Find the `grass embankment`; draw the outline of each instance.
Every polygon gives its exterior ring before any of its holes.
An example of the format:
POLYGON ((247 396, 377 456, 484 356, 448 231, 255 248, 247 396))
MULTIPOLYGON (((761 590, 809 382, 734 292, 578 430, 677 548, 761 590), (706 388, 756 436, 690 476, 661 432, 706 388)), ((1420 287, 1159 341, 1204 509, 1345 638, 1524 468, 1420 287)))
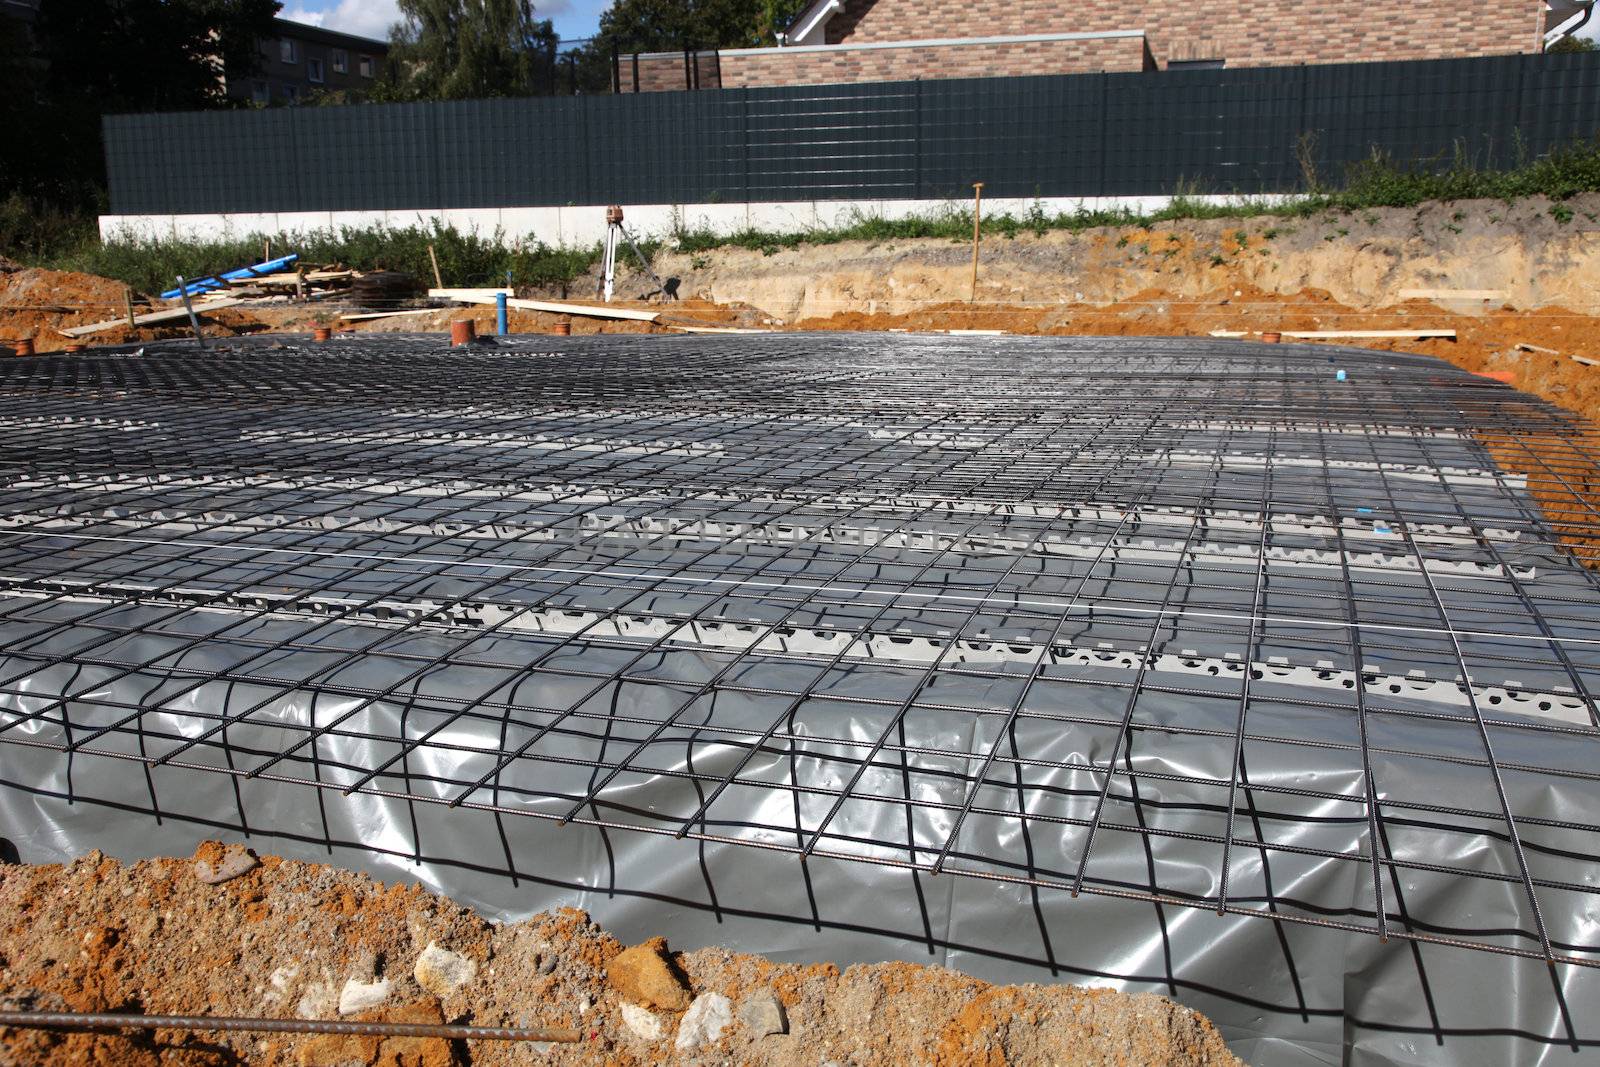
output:
MULTIPOLYGON (((1294 217, 1464 199, 1514 200, 1540 195, 1551 198, 1550 214, 1560 223, 1572 222, 1575 213, 1562 202, 1579 193, 1600 190, 1600 140, 1564 149, 1519 166, 1498 170, 1479 167, 1460 151, 1452 158, 1403 167, 1377 156, 1349 169, 1342 187, 1325 189, 1309 163, 1302 164, 1307 192, 1281 197, 1236 197, 1224 203, 1208 202, 1191 190, 1152 214, 1125 209, 1048 213, 1039 202, 1023 213, 990 213, 982 220, 985 234, 1000 237, 1215 218, 1294 217)), ((599 257, 599 247, 554 248, 536 239, 464 232, 435 223, 431 226, 349 228, 270 235, 275 252, 297 251, 306 262, 403 271, 422 279, 433 277, 428 245, 434 245, 442 275, 457 285, 498 284, 510 274, 515 284, 560 288, 589 271, 599 257)), ((0 203, 0 252, 27 265, 82 272, 120 280, 143 292, 155 292, 172 286, 175 276, 198 277, 260 260, 267 235, 255 234, 228 240, 99 241, 93 218, 56 212, 14 196, 0 203)), ((859 213, 840 226, 785 233, 748 229, 731 233, 678 227, 672 234, 643 242, 647 256, 665 244, 689 254, 736 246, 771 253, 784 248, 862 240, 876 241, 921 238, 970 239, 973 218, 968 207, 953 202, 942 210, 897 219, 859 213)))

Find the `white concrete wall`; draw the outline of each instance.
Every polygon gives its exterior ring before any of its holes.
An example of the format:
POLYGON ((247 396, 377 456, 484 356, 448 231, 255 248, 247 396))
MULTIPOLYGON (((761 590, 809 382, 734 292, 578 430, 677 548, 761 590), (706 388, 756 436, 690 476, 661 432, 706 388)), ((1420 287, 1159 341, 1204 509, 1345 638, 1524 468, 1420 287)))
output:
MULTIPOLYGON (((109 214, 98 219, 103 240, 206 239, 283 234, 341 228, 431 226, 436 222, 488 237, 498 233, 506 243, 535 240, 555 247, 588 247, 601 242, 605 231, 604 205, 468 209, 420 208, 409 210, 131 216, 109 214)), ((706 228, 725 234, 748 228, 780 233, 799 233, 817 228, 844 225, 861 216, 892 219, 968 210, 970 201, 900 200, 820 201, 671 205, 624 205, 627 225, 637 237, 667 237, 678 225, 691 230, 706 228)), ((1126 197, 985 199, 985 217, 1005 213, 1021 216, 1037 205, 1048 215, 1123 208, 1147 213, 1162 209, 1173 199, 1164 195, 1126 197)), ((1248 198, 1232 196, 1193 197, 1206 203, 1234 203, 1248 198)))

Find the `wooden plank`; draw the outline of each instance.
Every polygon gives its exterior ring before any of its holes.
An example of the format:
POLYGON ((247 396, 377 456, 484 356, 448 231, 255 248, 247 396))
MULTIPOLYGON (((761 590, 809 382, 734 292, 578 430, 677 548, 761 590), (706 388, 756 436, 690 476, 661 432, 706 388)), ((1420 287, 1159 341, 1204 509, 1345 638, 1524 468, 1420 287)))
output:
POLYGON ((1403 329, 1398 330, 1302 331, 1283 331, 1282 336, 1286 338, 1305 339, 1379 339, 1402 338, 1441 338, 1454 340, 1458 336, 1454 329, 1403 329))
POLYGON ((433 308, 365 313, 348 313, 340 316, 342 321, 357 321, 372 320, 403 316, 446 313, 449 309, 433 308))
POLYGON ((477 288, 444 287, 428 289, 427 295, 434 298, 453 299, 487 297, 492 298, 501 293, 505 293, 509 297, 514 295, 511 290, 502 287, 498 288, 477 288))
POLYGON ((1600 361, 1577 355, 1573 355, 1569 357, 1576 362, 1586 366, 1600 366, 1600 361))
MULTIPOLYGON (((654 323, 659 319, 660 313, 608 307, 508 298, 507 303, 508 308, 540 311, 596 318, 639 321, 654 323)), ((429 297, 440 297, 458 302, 479 305, 495 305, 497 296, 506 290, 469 290, 429 289, 429 297)))
MULTIPOLYGON (((247 287, 255 285, 284 285, 291 286, 297 284, 300 276, 294 273, 278 273, 230 280, 228 284, 234 287, 247 287)), ((315 271, 304 274, 305 281, 311 283, 352 279, 355 275, 353 271, 315 271)))
POLYGON ((665 323, 666 328, 683 332, 698 334, 764 334, 776 331, 764 329, 715 327, 684 325, 672 323, 665 323))
POLYGON ((1456 289, 1403 289, 1398 293, 1401 300, 1416 299, 1456 301, 1502 301, 1509 295, 1503 290, 1456 289))
POLYGON ((1514 346, 1519 350, 1555 356, 1561 355, 1558 351, 1524 342, 1519 342, 1514 346))
MULTIPOLYGON (((56 331, 68 337, 85 336, 128 325, 126 317, 88 325, 61 329, 56 331)), ((136 325, 149 325, 184 319, 187 315, 185 308, 179 307, 137 316, 133 320, 136 325)), ((193 305, 196 315, 246 303, 241 298, 223 298, 193 305)))
MULTIPOLYGON (((1457 333, 1452 329, 1410 329, 1406 330, 1302 331, 1297 332, 1281 331, 1282 338, 1309 339, 1339 339, 1434 338, 1456 339, 1457 333)), ((1220 338, 1244 338, 1250 336, 1246 331, 1214 330, 1209 332, 1209 336, 1220 338)))

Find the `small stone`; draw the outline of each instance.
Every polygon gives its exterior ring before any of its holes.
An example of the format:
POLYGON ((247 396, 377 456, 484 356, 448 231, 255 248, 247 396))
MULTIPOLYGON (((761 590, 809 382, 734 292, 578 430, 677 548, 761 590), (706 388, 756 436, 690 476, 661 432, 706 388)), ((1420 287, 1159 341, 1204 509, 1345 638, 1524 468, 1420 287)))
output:
POLYGON ((606 969, 608 982, 624 999, 640 1004, 672 1011, 682 1011, 690 1007, 692 999, 686 983, 679 974, 667 954, 667 941, 658 936, 625 950, 610 961, 606 969))
POLYGON ((742 1001, 739 1008, 739 1019, 746 1029, 756 1036, 782 1035, 788 1032, 788 1023, 785 1010, 780 1000, 771 991, 763 990, 751 994, 742 1001))
POLYGON ((621 1005, 621 1014, 625 1025, 634 1035, 645 1041, 658 1041, 664 1036, 664 1029, 661 1019, 647 1008, 624 1001, 621 1005))
POLYGON ((296 1006, 296 1014, 302 1019, 319 1019, 328 1017, 337 1011, 338 997, 332 986, 325 982, 313 982, 306 986, 296 1006))
POLYGON ((538 973, 542 975, 548 975, 554 972, 556 968, 556 960, 553 954, 547 953, 540 957, 537 967, 538 973))
POLYGON ((680 1023, 674 1046, 680 1051, 690 1050, 702 1044, 714 1043, 719 1040, 723 1032, 733 1022, 733 1009, 731 1001, 721 994, 711 993, 695 998, 680 1023))
POLYGON ((240 845, 229 845, 224 848, 220 857, 214 862, 208 859, 199 859, 195 865, 195 876, 203 883, 214 885, 221 884, 244 875, 259 866, 259 861, 252 851, 240 845))
POLYGON ((387 1000, 390 994, 391 984, 387 978, 371 982, 358 982, 354 978, 346 981, 339 995, 338 1012, 342 1015, 356 1014, 374 1008, 387 1000))
POLYGON ((442 999, 466 985, 476 976, 477 965, 466 957, 442 947, 435 942, 430 942, 417 959, 414 969, 414 979, 424 989, 442 999))

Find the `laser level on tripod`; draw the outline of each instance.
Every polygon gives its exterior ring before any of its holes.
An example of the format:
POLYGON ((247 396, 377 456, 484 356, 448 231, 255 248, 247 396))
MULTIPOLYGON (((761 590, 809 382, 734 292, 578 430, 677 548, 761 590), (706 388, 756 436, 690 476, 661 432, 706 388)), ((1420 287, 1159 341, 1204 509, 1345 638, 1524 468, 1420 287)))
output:
POLYGON ((664 295, 671 296, 662 280, 657 276, 624 225, 624 212, 620 205, 611 205, 606 208, 605 217, 607 226, 604 248, 600 293, 608 304, 611 300, 615 287, 616 260, 619 240, 625 240, 645 272, 664 295))

